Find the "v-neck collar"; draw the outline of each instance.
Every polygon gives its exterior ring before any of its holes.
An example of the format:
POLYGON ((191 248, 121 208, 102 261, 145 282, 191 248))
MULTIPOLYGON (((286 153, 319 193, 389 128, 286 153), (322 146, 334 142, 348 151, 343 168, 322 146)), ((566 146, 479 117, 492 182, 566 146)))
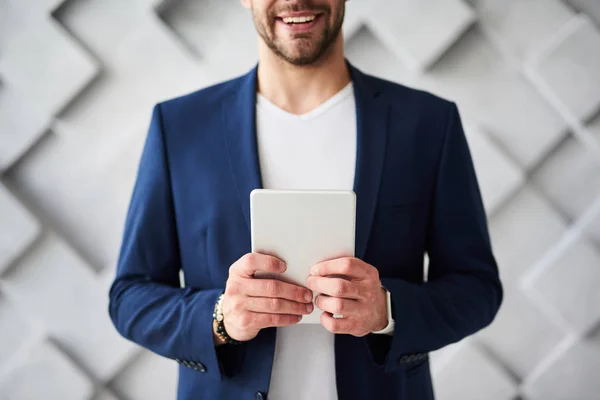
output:
POLYGON ((353 94, 353 85, 351 80, 346 86, 324 102, 322 103, 312 110, 303 114, 294 114, 279 107, 273 103, 260 93, 256 93, 256 101, 258 109, 264 108, 284 118, 292 120, 297 120, 306 121, 315 118, 334 107, 348 97, 353 94))

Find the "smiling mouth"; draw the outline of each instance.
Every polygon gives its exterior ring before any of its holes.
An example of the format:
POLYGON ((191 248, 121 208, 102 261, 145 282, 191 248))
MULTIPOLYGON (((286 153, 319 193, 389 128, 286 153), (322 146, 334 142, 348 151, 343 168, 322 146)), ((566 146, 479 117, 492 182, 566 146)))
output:
POLYGON ((300 13, 285 13, 276 17, 276 21, 286 26, 299 28, 303 27, 307 28, 315 24, 320 20, 323 15, 323 12, 313 11, 305 11, 300 13))
POLYGON ((285 23, 288 24, 306 24, 311 22, 315 20, 317 16, 315 15, 311 15, 307 16, 293 17, 288 17, 278 18, 281 20, 285 23))

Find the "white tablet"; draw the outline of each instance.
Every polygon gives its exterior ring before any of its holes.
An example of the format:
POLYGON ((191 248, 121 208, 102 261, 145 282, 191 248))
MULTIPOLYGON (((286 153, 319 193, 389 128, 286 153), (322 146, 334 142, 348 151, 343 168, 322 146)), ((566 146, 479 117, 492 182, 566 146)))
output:
MULTIPOLYGON (((355 234, 356 196, 353 191, 333 190, 294 190, 256 189, 250 193, 251 222, 251 251, 276 256, 287 263, 287 271, 282 274, 257 273, 254 277, 279 279, 304 286, 312 265, 322 261, 339 257, 352 257, 355 253, 355 234)), ((315 307, 315 311, 303 317, 300 323, 320 323, 320 315, 322 311, 315 307)))

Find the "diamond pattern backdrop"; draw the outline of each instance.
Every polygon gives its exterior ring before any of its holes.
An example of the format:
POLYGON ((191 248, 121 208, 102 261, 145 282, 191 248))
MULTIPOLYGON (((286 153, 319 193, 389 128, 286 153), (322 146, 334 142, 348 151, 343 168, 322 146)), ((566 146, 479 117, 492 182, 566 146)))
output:
MULTIPOLYGON (((107 298, 136 167, 154 103, 246 72, 256 61, 256 37, 249 12, 235 0, 0 0, 0 400, 161 400, 175 398, 176 363, 151 354, 120 338, 108 320, 107 298)), ((357 0, 349 2, 344 30, 348 58, 365 71, 453 99, 459 104, 482 188, 492 236, 506 291, 505 301, 494 324, 474 336, 434 353, 432 366, 438 399, 459 400, 593 400, 600 399, 600 104, 600 1, 594 0, 357 0)))

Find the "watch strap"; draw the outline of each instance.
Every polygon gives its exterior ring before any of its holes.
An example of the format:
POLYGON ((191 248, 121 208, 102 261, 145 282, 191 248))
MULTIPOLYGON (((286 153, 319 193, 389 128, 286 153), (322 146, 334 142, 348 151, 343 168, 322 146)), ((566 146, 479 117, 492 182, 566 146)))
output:
POLYGON ((385 288, 384 288, 386 292, 387 312, 388 323, 386 327, 381 330, 372 332, 374 334, 389 334, 393 332, 394 331, 395 323, 392 313, 392 308, 391 293, 385 288))

